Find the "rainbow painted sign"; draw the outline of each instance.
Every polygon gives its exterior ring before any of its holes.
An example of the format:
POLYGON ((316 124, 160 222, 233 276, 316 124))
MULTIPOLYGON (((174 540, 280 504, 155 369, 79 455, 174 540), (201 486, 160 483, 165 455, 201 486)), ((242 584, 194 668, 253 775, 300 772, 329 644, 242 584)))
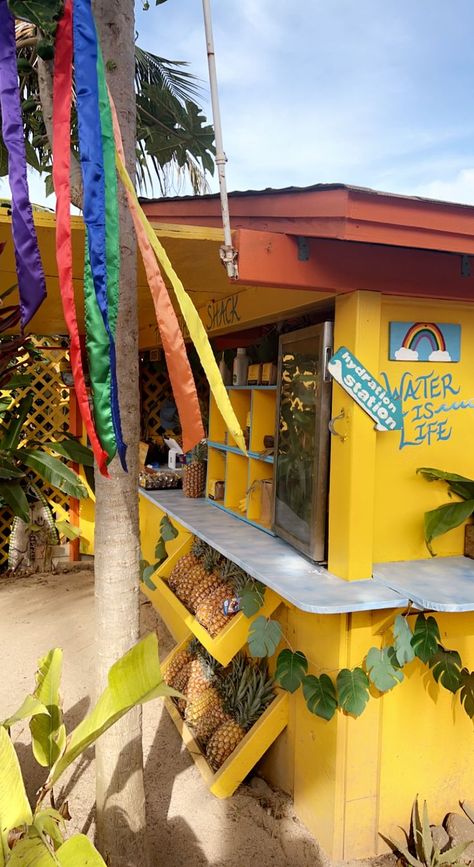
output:
POLYGON ((390 322, 389 329, 389 358, 394 361, 445 362, 458 362, 460 358, 460 348, 461 328, 460 324, 423 322, 390 322))

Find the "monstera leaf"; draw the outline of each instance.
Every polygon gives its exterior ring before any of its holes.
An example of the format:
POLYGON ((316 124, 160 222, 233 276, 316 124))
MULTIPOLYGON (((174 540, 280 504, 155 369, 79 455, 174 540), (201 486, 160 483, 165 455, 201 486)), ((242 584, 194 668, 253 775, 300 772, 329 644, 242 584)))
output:
POLYGON ((412 646, 417 657, 426 664, 429 663, 430 659, 437 653, 440 639, 439 627, 434 617, 430 616, 427 619, 424 614, 419 614, 417 618, 413 635, 411 640, 412 646))
POLYGON ((262 658, 266 656, 272 656, 275 652, 278 645, 281 639, 282 633, 280 624, 261 615, 254 620, 250 627, 248 640, 249 650, 252 657, 262 658))
POLYGON ((397 658, 394 647, 389 647, 380 649, 373 646, 368 652, 366 659, 366 665, 370 680, 380 692, 387 692, 403 680, 403 674, 398 667, 397 658))
POLYGON ((327 674, 322 674, 318 677, 312 675, 306 676, 303 681, 303 692, 307 705, 309 711, 314 714, 328 721, 334 716, 338 705, 336 690, 333 682, 327 674))
POLYGON ((395 619, 393 627, 394 643, 395 652, 398 664, 402 666, 410 662, 414 659, 415 653, 411 643, 412 633, 406 618, 401 615, 397 615, 395 619))
POLYGON ((436 654, 430 658, 429 664, 432 669, 435 680, 440 683, 446 689, 454 693, 458 691, 461 685, 461 672, 462 664, 460 656, 457 651, 444 649, 441 645, 438 645, 438 650, 436 654))
POLYGON ((293 652, 288 649, 283 649, 278 657, 275 674, 275 680, 279 682, 282 688, 292 693, 296 691, 303 681, 307 672, 308 666, 308 662, 305 655, 300 651, 293 652))
POLYGON ((357 667, 352 670, 347 669, 343 669, 338 673, 336 681, 337 685, 338 701, 341 709, 355 717, 360 716, 364 710, 369 698, 369 680, 366 674, 361 667, 357 667))

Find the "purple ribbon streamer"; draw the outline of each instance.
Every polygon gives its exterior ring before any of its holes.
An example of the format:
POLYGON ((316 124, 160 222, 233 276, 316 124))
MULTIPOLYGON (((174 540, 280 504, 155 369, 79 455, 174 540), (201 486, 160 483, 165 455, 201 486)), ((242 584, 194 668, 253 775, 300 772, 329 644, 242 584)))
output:
POLYGON ((12 227, 20 300, 21 326, 23 330, 46 297, 46 286, 29 196, 27 177, 26 157, 17 68, 14 18, 7 6, 7 0, 0 0, 0 106, 2 118, 2 137, 8 153, 9 178, 12 200, 12 227))

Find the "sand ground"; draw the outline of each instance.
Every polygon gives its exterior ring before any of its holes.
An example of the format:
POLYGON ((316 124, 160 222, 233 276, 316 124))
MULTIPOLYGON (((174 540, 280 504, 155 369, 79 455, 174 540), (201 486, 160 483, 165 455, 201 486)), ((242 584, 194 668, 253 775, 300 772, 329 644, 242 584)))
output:
MULTIPOLYGON (((263 866, 328 867, 329 863, 315 841, 295 815, 290 801, 283 793, 273 790, 257 776, 248 779, 231 799, 220 801, 210 795, 161 702, 157 700, 144 706, 144 745, 148 827, 153 867, 168 867, 208 865, 214 867, 246 867, 255 864, 263 866)), ((90 569, 76 567, 65 573, 0 579, 0 649, 3 673, 2 706, 0 712, 3 718, 16 709, 26 693, 32 691, 37 660, 52 647, 59 646, 64 649, 63 694, 66 724, 69 731, 87 712, 94 689, 94 618, 93 573, 90 569)), ((63 786, 72 817, 69 832, 83 831, 94 837, 94 750, 89 750, 73 767, 63 786)), ((18 724, 12 734, 32 796, 44 778, 44 773, 31 759, 28 724, 18 724)), ((143 600, 141 605, 143 632, 158 629, 162 659, 172 646, 171 637, 149 603, 143 600)))

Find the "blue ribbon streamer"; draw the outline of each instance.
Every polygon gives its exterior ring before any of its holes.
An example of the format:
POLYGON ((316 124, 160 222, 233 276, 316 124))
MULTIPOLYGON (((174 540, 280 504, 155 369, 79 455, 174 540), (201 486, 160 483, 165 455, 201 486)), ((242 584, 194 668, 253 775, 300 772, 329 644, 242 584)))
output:
POLYGON ((111 410, 118 452, 122 466, 126 470, 126 446, 123 440, 118 395, 115 340, 109 322, 107 293, 105 187, 97 71, 98 46, 96 29, 90 0, 74 0, 73 11, 74 57, 80 159, 83 184, 83 208, 84 220, 87 227, 87 240, 96 298, 103 320, 109 341, 111 380, 111 410))

